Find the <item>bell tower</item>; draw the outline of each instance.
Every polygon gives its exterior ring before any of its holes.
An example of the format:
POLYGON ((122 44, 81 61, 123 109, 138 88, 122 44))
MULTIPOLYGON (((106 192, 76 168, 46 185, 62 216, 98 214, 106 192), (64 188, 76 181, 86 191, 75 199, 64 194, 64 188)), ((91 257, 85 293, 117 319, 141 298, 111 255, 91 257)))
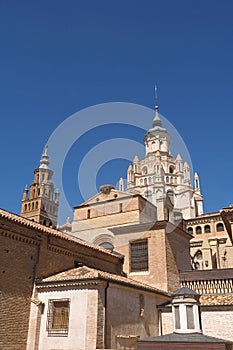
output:
POLYGON ((54 191, 54 186, 52 178, 53 172, 49 167, 48 145, 46 145, 41 159, 39 168, 34 170, 34 178, 29 190, 26 185, 23 194, 21 212, 21 216, 46 226, 55 228, 57 225, 58 210, 59 200, 59 194, 58 190, 54 191))
POLYGON ((157 93, 157 87, 155 87, 155 112, 152 126, 147 132, 144 138, 145 146, 145 155, 141 160, 136 156, 128 168, 127 177, 127 185, 126 192, 133 194, 134 193, 140 194, 145 198, 156 206, 159 220, 169 220, 173 223, 182 214, 183 219, 188 219, 203 214, 203 200, 200 189, 199 177, 195 173, 195 186, 192 185, 190 168, 188 163, 182 159, 180 154, 173 156, 170 149, 171 143, 171 136, 167 130, 163 125, 161 117, 159 113, 159 107, 157 93), (168 215, 166 206, 170 201, 168 215))

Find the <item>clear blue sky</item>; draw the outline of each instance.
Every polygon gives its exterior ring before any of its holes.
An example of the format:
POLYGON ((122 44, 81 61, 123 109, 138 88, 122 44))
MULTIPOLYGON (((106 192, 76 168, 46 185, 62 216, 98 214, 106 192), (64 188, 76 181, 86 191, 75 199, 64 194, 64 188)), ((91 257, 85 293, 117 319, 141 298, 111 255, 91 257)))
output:
MULTIPOLYGON (((233 163, 232 154, 233 124, 232 118, 233 104, 233 4, 232 0, 216 1, 167 0, 159 1, 84 1, 35 1, 1 0, 0 5, 0 75, 1 159, 0 206, 5 209, 19 213, 23 188, 32 181, 34 168, 38 166, 43 147, 52 132, 61 122, 74 113, 86 107, 105 102, 119 101, 135 103, 154 108, 154 93, 153 88, 155 81, 159 88, 160 111, 177 129, 183 138, 190 153, 194 169, 199 172, 206 211, 215 211, 233 202, 233 163)), ((105 167, 103 183, 115 176, 119 165, 105 167)), ((72 198, 72 205, 80 203, 80 198, 72 198)), ((71 177, 75 170, 70 166, 71 177)))

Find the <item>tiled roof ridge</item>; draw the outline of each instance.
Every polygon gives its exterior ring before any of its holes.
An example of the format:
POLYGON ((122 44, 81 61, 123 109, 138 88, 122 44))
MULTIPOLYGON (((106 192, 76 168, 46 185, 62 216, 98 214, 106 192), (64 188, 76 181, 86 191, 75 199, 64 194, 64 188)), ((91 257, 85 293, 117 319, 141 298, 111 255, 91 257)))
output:
POLYGON ((84 241, 78 238, 73 236, 49 227, 43 225, 25 218, 21 217, 21 216, 11 212, 5 210, 0 208, 0 217, 4 218, 31 228, 37 229, 37 230, 68 241, 88 247, 94 250, 99 251, 105 254, 110 255, 118 259, 122 259, 119 256, 103 248, 84 241))
POLYGON ((201 306, 232 306, 233 304, 233 294, 228 294, 226 295, 201 295, 200 300, 201 306))
POLYGON ((48 285, 50 283, 57 283, 55 284, 62 283, 74 283, 74 280, 77 279, 77 281, 92 280, 97 279, 101 279, 117 283, 121 283, 126 285, 130 285, 137 288, 143 288, 149 291, 156 292, 170 297, 170 293, 160 289, 138 281, 130 278, 128 276, 124 276, 117 274, 107 272, 83 265, 83 266, 78 268, 74 268, 49 276, 42 280, 37 283, 42 284, 48 285), (96 273, 92 276, 88 275, 83 275, 80 279, 80 275, 75 278, 75 276, 70 276, 68 275, 66 279, 65 276, 62 279, 62 274, 70 273, 72 271, 77 271, 80 270, 85 269, 90 272, 96 273), (57 275, 58 279, 52 279, 57 275))

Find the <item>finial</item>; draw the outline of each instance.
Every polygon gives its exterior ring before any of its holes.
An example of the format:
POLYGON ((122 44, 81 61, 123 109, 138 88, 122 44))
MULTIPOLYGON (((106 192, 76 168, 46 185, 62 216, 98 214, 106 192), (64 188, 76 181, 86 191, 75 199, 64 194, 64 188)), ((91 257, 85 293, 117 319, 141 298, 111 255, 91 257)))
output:
POLYGON ((44 149, 43 156, 48 156, 48 144, 46 144, 44 149))
POLYGON ((158 90, 156 85, 156 83, 154 87, 155 95, 155 108, 157 111, 159 107, 158 106, 158 90))
POLYGON ((154 88, 155 92, 155 116, 153 122, 153 128, 157 127, 161 127, 162 125, 159 115, 158 110, 159 106, 158 105, 158 96, 157 89, 158 91, 156 84, 154 88))
POLYGON ((46 144, 43 152, 42 157, 40 161, 40 165, 39 169, 40 168, 48 169, 49 163, 48 148, 48 144, 46 144))

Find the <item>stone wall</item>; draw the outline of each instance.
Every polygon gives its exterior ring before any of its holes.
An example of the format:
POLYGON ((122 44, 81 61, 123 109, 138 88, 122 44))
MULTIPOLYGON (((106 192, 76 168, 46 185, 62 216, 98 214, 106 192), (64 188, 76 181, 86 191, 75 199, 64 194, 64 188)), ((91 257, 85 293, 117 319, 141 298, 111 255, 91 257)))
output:
POLYGON ((224 306, 220 307, 220 305, 218 308, 214 308, 212 312, 210 309, 203 308, 205 309, 201 312, 202 322, 203 333, 210 336, 222 338, 224 339, 233 341, 233 306, 229 307, 224 306))

